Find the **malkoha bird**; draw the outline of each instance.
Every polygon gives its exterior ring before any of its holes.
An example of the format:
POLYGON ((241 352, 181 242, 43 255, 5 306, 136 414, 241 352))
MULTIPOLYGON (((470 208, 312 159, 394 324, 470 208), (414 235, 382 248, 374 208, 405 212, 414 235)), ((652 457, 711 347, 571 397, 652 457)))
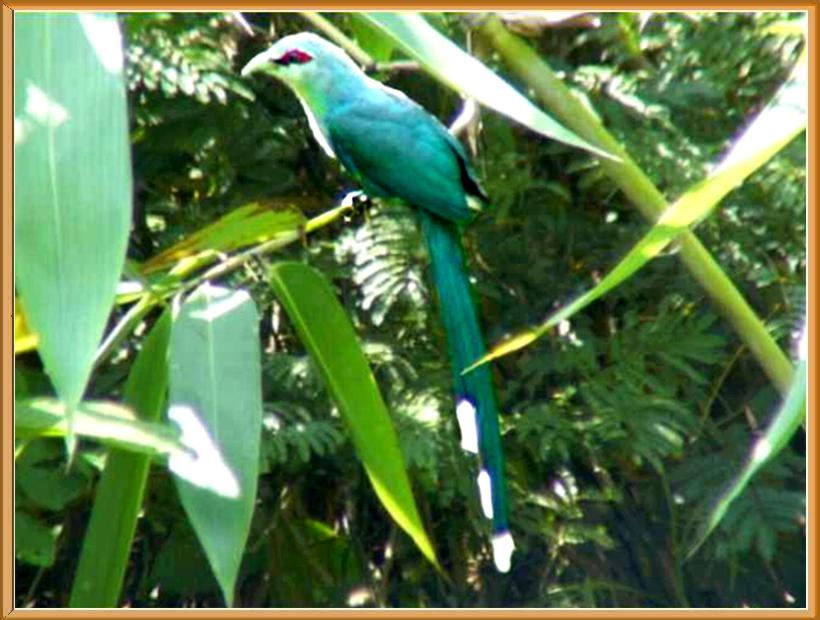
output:
POLYGON ((486 364, 462 375, 462 371, 486 353, 465 263, 460 227, 474 218, 475 210, 487 205, 487 198, 462 146, 438 120, 405 95, 367 76, 342 49, 317 35, 306 32, 287 36, 250 60, 240 73, 244 76, 261 72, 282 81, 299 97, 316 140, 329 157, 337 158, 369 197, 397 198, 417 209, 427 246, 448 346, 455 393, 456 411, 464 448, 480 456, 478 483, 482 511, 491 520, 494 563, 499 571, 509 571, 514 545, 509 526, 503 452, 498 419, 498 409, 491 371, 486 364))

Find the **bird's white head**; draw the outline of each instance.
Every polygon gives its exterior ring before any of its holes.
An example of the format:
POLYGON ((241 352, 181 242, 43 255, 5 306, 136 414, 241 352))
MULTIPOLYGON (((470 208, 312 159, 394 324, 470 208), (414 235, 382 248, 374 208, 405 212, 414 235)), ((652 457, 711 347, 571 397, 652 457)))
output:
POLYGON ((263 72, 284 82, 302 96, 321 91, 326 92, 335 84, 353 75, 358 76, 363 74, 358 67, 343 50, 318 35, 308 31, 283 37, 267 50, 257 55, 248 62, 241 71, 242 76, 263 72))

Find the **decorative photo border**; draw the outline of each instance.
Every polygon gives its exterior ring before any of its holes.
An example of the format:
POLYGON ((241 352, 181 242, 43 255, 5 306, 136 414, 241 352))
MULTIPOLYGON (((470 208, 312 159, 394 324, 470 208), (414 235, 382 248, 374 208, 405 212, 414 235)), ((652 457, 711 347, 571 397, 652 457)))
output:
MULTIPOLYGON (((817 612, 817 422, 815 415, 817 402, 815 365, 817 357, 817 127, 817 6, 809 2, 641 2, 623 3, 598 1, 582 8, 590 10, 746 10, 806 10, 809 18, 809 69, 810 81, 808 137, 808 271, 809 380, 806 427, 808 432, 807 469, 808 610, 758 610, 746 609, 720 610, 650 609, 538 610, 307 609, 303 610, 256 609, 123 609, 101 610, 75 609, 14 609, 15 564, 13 528, 14 478, 14 325, 13 90, 13 23, 15 11, 47 10, 51 11, 96 10, 136 11, 143 10, 205 10, 282 11, 295 10, 292 4, 251 0, 241 4, 178 0, 170 4, 156 2, 94 1, 81 4, 48 0, 25 0, 17 2, 4 2, 2 10, 2 201, 2 296, 0 300, 2 340, 2 457, 2 577, 2 617, 51 618, 157 618, 169 616, 192 618, 291 618, 326 617, 377 618, 387 617, 426 618, 442 616, 457 618, 775 618, 814 618, 817 612)), ((468 2, 421 2, 397 4, 378 0, 361 1, 357 3, 324 0, 311 3, 311 8, 319 10, 348 11, 375 9, 476 11, 497 9, 499 4, 483 0, 468 2)), ((504 9, 578 9, 578 4, 563 2, 522 2, 516 6, 504 5, 504 9)))

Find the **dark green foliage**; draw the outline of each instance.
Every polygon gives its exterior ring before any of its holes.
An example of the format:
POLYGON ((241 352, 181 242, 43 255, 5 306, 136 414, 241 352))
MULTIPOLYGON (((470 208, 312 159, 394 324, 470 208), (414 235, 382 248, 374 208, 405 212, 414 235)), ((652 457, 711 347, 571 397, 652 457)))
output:
MULTIPOLYGON (((357 328, 399 433, 422 516, 450 580, 443 580, 385 514, 372 492, 339 418, 315 371, 264 279, 264 265, 253 264, 230 277, 255 295, 262 318, 264 421, 262 440, 264 464, 252 529, 236 590, 239 606, 470 606, 799 607, 805 605, 805 447, 802 433, 756 477, 703 547, 687 561, 685 553, 702 518, 744 462, 754 439, 779 404, 777 392, 671 251, 535 345, 495 363, 516 552, 509 576, 494 573, 474 484, 474 460, 460 451, 446 350, 415 215, 402 205, 378 203, 370 213, 322 230, 285 251, 329 275, 357 328)), ((249 38, 229 14, 145 14, 126 15, 138 218, 130 254, 143 259, 246 201, 294 195, 309 216, 333 205, 354 185, 314 144, 298 102, 278 83, 240 81, 237 68, 276 37, 309 28, 297 14, 246 14, 257 36, 249 38)), ((765 28, 789 14, 714 13, 600 14, 600 28, 550 28, 529 41, 594 108, 667 197, 674 199, 707 170, 783 81, 798 50, 796 40, 772 36, 765 28)), ((646 230, 646 224, 587 155, 540 138, 483 111, 474 163, 492 204, 465 232, 466 251, 488 342, 537 321, 578 294, 609 269, 646 230)), ((724 200, 696 232, 788 352, 805 310, 805 139, 799 139, 724 200)), ((93 454, 65 474, 58 441, 37 440, 18 458, 18 545, 17 604, 65 605, 66 578, 75 568, 78 540, 85 525, 95 472, 93 454)), ((153 469, 122 600, 134 606, 219 605, 219 592, 164 469, 153 469)), ((447 121, 459 100, 424 74, 403 72, 379 74, 447 121)), ((91 391, 116 398, 129 364, 127 355, 99 368, 91 391)), ((328 16, 382 60, 398 58, 343 15, 328 16)), ((34 361, 18 357, 18 387, 30 395, 48 389, 34 361)), ((460 15, 448 15, 433 24, 464 45, 465 27, 460 15)))
MULTIPOLYGON (((379 327, 385 320, 390 310, 401 311, 402 307, 418 307, 428 298, 427 285, 422 270, 423 252, 421 239, 412 210, 401 204, 394 203, 372 214, 364 226, 343 230, 337 238, 336 258, 339 263, 351 265, 351 276, 361 295, 360 306, 366 319, 379 327)), ((423 318, 414 313, 407 313, 410 320, 423 318)), ((417 325, 421 329, 425 321, 420 319, 417 325)))

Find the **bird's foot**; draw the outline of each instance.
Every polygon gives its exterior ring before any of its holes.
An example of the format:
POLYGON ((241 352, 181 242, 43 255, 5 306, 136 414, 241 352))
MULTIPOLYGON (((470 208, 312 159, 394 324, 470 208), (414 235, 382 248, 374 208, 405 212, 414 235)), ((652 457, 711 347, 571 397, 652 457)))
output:
POLYGON ((366 194, 362 191, 358 190, 349 192, 344 196, 341 202, 341 206, 350 208, 350 212, 345 217, 345 221, 350 221, 355 217, 361 214, 368 215, 370 210, 373 206, 373 200, 366 194))

